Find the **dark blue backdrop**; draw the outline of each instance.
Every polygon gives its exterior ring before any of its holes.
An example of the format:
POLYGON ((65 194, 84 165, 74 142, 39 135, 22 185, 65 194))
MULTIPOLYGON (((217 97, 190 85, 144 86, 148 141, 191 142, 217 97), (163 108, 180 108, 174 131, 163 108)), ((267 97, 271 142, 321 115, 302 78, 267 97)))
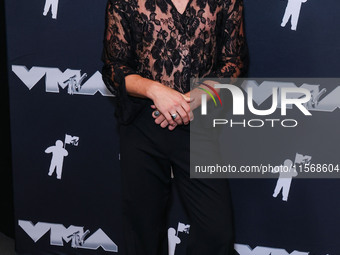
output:
MULTIPOLYGON (((118 246, 118 254, 125 254, 120 245, 122 241, 119 195, 120 183, 118 140, 112 98, 104 89, 97 72, 101 70, 101 51, 104 28, 105 0, 59 0, 57 7, 57 18, 53 19, 51 10, 43 16, 45 0, 29 1, 6 0, 6 12, 8 65, 10 92, 11 134, 14 180, 16 239, 17 254, 94 254, 93 249, 78 247, 71 235, 75 233, 70 226, 80 227, 79 238, 89 229, 90 233, 86 238, 94 237, 97 230, 101 229, 108 241, 104 242, 103 236, 94 242, 97 246, 95 254, 108 254, 113 251, 103 250, 114 243, 118 246), (65 135, 72 135, 79 144, 64 144, 68 154, 62 163, 62 178, 57 180, 55 173, 48 175, 52 155, 44 152, 58 140, 65 142, 65 135), (72 81, 84 86, 71 96, 69 89, 72 81), (97 90, 102 91, 90 96, 86 93, 97 90), (80 76, 86 73, 87 77, 80 83, 80 76), (64 240, 56 246, 54 240, 64 240)), ((231 179, 236 231, 236 249, 242 255, 250 254, 265 255, 340 254, 339 200, 340 188, 338 179, 294 179, 287 202, 272 196, 277 179, 231 179)), ((280 26, 288 0, 245 0, 245 16, 246 32, 250 53, 249 77, 338 77, 340 51, 339 14, 340 2, 333 0, 309 0, 302 5, 296 32, 290 29, 290 22, 284 27, 280 26)), ((339 137, 332 137, 339 126, 339 110, 326 117, 334 127, 331 133, 323 133, 323 125, 315 127, 308 134, 308 139, 332 140, 334 144, 339 144, 339 137)), ((174 202, 169 218, 169 226, 177 229, 178 223, 189 224, 174 190, 174 202)), ((180 231, 179 236, 182 241, 176 248, 176 255, 184 255, 187 233, 180 231)), ((283 144, 281 139, 277 145, 284 147, 290 158, 305 146, 294 146, 289 150, 290 144, 283 144)), ((331 152, 339 154, 339 149, 332 146, 332 151, 319 147, 319 158, 331 152)), ((250 153, 263 145, 259 138, 248 148, 250 153)))

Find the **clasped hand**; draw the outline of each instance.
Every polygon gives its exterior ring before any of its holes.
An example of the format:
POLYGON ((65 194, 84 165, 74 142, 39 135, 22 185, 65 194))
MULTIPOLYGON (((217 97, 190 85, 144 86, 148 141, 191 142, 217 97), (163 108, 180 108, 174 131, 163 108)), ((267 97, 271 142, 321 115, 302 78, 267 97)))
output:
POLYGON ((183 94, 175 90, 169 88, 165 88, 167 89, 162 90, 159 95, 153 100, 154 104, 150 106, 154 110, 152 114, 155 120, 155 123, 159 125, 163 128, 169 127, 167 128, 172 131, 179 125, 187 125, 194 119, 193 113, 189 104, 193 101, 190 97, 190 93, 183 94))

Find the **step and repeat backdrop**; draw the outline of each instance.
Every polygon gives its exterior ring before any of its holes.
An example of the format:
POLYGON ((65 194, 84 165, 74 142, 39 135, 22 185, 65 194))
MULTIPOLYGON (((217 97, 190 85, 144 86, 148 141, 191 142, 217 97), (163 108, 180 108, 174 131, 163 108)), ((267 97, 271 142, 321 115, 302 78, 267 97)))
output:
MULTIPOLYGON (((11 133, 14 186, 16 237, 16 250, 18 254, 66 254, 125 254, 122 237, 120 193, 119 144, 112 96, 103 83, 101 75, 102 64, 101 59, 106 0, 40 0, 30 1, 6 0, 6 15, 10 96, 11 133)), ((310 91, 311 101, 304 105, 313 114, 309 119, 303 118, 300 109, 289 109, 285 119, 295 119, 299 126, 287 130, 281 122, 276 122, 279 132, 271 132, 270 122, 263 128, 251 128, 261 125, 260 121, 245 122, 227 130, 228 145, 225 149, 234 163, 260 164, 261 159, 276 164, 306 163, 327 164, 327 169, 333 168, 333 174, 327 178, 298 178, 294 175, 282 179, 277 171, 272 178, 231 178, 230 182, 235 216, 235 251, 241 255, 340 255, 340 181, 337 177, 337 166, 340 162, 340 78, 340 32, 339 0, 244 0, 245 25, 250 55, 249 77, 254 78, 254 82, 241 87, 245 91, 249 86, 265 93, 266 97, 253 95, 253 100, 267 107, 266 101, 270 96, 266 82, 282 87, 281 78, 290 79, 290 87, 303 87, 310 91)), ((168 220, 169 255, 185 255, 186 244, 190 231, 190 224, 174 189, 172 205, 168 220)), ((289 125, 296 123, 291 121, 284 124, 289 125)))

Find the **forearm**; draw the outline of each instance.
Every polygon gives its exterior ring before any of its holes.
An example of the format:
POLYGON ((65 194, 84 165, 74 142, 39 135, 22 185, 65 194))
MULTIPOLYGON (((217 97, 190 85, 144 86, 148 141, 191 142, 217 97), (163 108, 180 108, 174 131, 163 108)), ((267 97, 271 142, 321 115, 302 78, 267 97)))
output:
POLYGON ((143 77, 137 74, 133 74, 125 77, 125 81, 126 91, 127 91, 129 95, 142 98, 148 98, 152 100, 154 100, 155 94, 154 92, 162 86, 165 86, 157 82, 143 77))

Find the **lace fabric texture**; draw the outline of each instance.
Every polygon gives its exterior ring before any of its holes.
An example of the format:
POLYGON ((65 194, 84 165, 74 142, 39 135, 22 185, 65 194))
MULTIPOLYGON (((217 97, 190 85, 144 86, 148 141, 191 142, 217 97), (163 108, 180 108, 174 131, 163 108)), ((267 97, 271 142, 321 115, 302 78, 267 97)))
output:
POLYGON ((104 82, 110 91, 116 96, 117 106, 117 114, 121 122, 130 122, 146 102, 128 95, 125 88, 125 76, 132 74, 138 74, 144 77, 157 81, 182 93, 190 91, 190 78, 223 78, 238 77, 242 75, 246 68, 247 46, 243 26, 243 0, 189 0, 183 14, 179 12, 171 0, 109 0, 107 6, 103 53, 102 58, 104 63, 102 73, 104 82))

